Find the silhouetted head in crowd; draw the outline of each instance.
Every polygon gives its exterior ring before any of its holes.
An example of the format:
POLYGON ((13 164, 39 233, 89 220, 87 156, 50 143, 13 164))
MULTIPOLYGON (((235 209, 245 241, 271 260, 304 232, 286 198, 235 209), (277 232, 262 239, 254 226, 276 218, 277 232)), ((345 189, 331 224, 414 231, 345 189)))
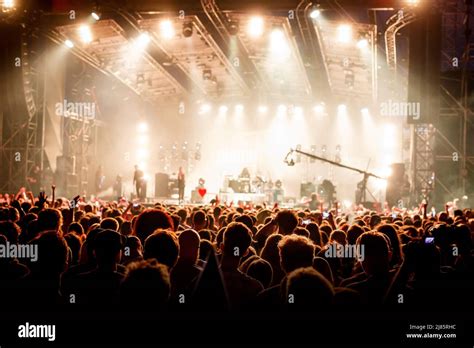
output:
POLYGON ((81 247, 81 240, 77 234, 73 233, 69 233, 64 236, 64 238, 67 244, 71 251, 71 256, 69 264, 71 265, 75 265, 79 263, 81 247))
POLYGON ((57 231, 46 231, 41 233, 30 242, 31 245, 37 245, 38 251, 37 260, 33 262, 32 258, 28 263, 28 266, 33 275, 37 275, 43 278, 56 278, 66 269, 68 262, 68 247, 66 241, 62 237, 58 235, 57 231))
POLYGON ((392 254, 388 243, 383 234, 379 232, 365 232, 358 238, 357 243, 359 252, 361 253, 360 258, 362 261, 362 267, 365 273, 370 276, 375 275, 383 274, 389 271, 390 267, 389 265, 392 254))
POLYGON ((334 282, 334 278, 332 272, 332 270, 329 263, 325 258, 319 257, 315 257, 313 260, 313 268, 319 272, 326 277, 331 284, 335 283, 334 282))
POLYGON ((186 225, 188 214, 186 209, 179 209, 176 213, 180 218, 180 222, 182 225, 186 225))
POLYGON ((60 212, 56 209, 48 209, 43 210, 39 212, 38 217, 38 224, 39 232, 47 231, 51 231, 53 230, 58 232, 62 224, 62 216, 60 212))
POLYGON ((364 229, 357 224, 354 224, 350 226, 347 231, 347 243, 350 245, 355 245, 357 240, 362 233, 364 233, 364 229))
POLYGON ((128 266, 125 277, 121 285, 120 292, 121 302, 127 305, 136 306, 139 308, 145 308, 149 306, 154 307, 161 307, 166 304, 170 296, 170 280, 168 267, 159 263, 154 259, 130 263, 128 266))
POLYGON ((239 222, 244 224, 250 231, 252 231, 253 223, 253 221, 251 217, 247 215, 239 215, 235 220, 235 222, 239 222))
POLYGON ((117 232, 113 230, 100 230, 95 237, 93 241, 93 249, 96 261, 99 269, 104 268, 108 270, 115 270, 117 264, 120 263, 121 257, 122 249, 124 245, 124 240, 122 236, 117 232))
POLYGON ((410 242, 403 247, 405 257, 404 262, 410 271, 414 271, 416 280, 432 279, 438 277, 440 273, 441 259, 439 248, 433 243, 426 243, 423 241, 414 241, 410 242))
POLYGON ((120 227, 120 233, 125 236, 128 236, 132 234, 132 223, 129 221, 124 221, 120 227))
POLYGON ((179 243, 176 235, 172 232, 168 230, 157 230, 146 239, 144 246, 144 259, 156 259, 158 262, 167 266, 171 269, 176 263, 178 259, 179 253, 179 243))
POLYGON ((187 229, 180 233, 178 238, 179 244, 179 262, 184 262, 192 264, 196 263, 199 255, 199 249, 201 240, 198 233, 191 229, 187 229))
POLYGON ((208 221, 207 216, 205 212, 201 210, 199 210, 195 212, 192 217, 193 228, 198 232, 203 229, 206 229, 208 221))
POLYGON ((125 237, 125 241, 124 252, 122 256, 122 261, 133 260, 135 260, 143 257, 143 248, 142 244, 138 238, 138 237, 129 235, 125 237))
POLYGON ((83 226, 76 222, 74 222, 70 224, 68 228, 68 233, 70 233, 74 232, 77 236, 81 237, 84 235, 84 231, 83 226))
POLYGON ((309 232, 306 228, 302 227, 296 227, 293 232, 296 235, 302 236, 308 238, 310 237, 310 233, 309 232))
POLYGON ((0 234, 5 236, 7 240, 10 244, 16 244, 18 243, 18 239, 21 231, 19 226, 15 223, 11 221, 0 221, 0 234))
POLYGON ((213 248, 213 247, 212 243, 207 240, 201 240, 200 242, 199 255, 199 259, 204 260, 206 260, 210 253, 213 248))
POLYGON ((333 302, 333 298, 335 293, 332 284, 320 273, 315 270, 311 267, 297 269, 288 274, 286 285, 286 297, 288 300, 288 308, 290 309, 294 307, 297 310, 307 310, 311 311, 323 308, 328 306, 333 302))
POLYGON ((119 225, 118 221, 114 218, 111 217, 107 217, 100 222, 100 228, 105 229, 113 230, 118 232, 119 230, 119 225))
POLYGON ((346 245, 347 243, 346 234, 341 230, 336 230, 332 232, 329 238, 329 242, 331 243, 336 242, 342 245, 346 245))
POLYGON ((382 233, 387 236, 390 240, 390 243, 392 255, 391 265, 397 265, 401 264, 402 260, 401 251, 401 247, 400 242, 396 228, 392 225, 388 224, 384 224, 386 225, 381 225, 377 227, 377 231, 382 233))
POLYGON ((283 235, 288 235, 292 233, 297 226, 298 224, 298 219, 295 214, 295 213, 289 210, 282 210, 277 213, 276 218, 277 226, 278 224, 279 233, 283 235))
POLYGON ((319 227, 316 223, 312 222, 310 222, 306 227, 310 234, 309 238, 311 239, 316 246, 322 246, 321 241, 321 237, 319 229, 319 227))
POLYGON ((251 262, 247 269, 246 274, 251 277, 259 281, 265 287, 263 288, 268 288, 272 282, 273 272, 271 265, 266 261, 260 258, 257 258, 251 262))
POLYGON ((247 255, 248 251, 252 241, 251 232, 248 227, 241 223, 237 222, 233 222, 227 226, 223 236, 223 242, 221 247, 224 257, 229 258, 234 258, 239 259, 247 255))
POLYGON ((134 234, 144 243, 148 236, 150 236, 155 230, 160 229, 174 229, 173 222, 169 214, 162 210, 158 209, 149 209, 142 212, 138 217, 134 225, 134 234))
POLYGON ((197 232, 200 237, 200 239, 205 240, 207 240, 211 242, 213 241, 213 235, 212 231, 211 231, 207 229, 203 229, 198 232, 197 232))
POLYGON ((295 235, 289 235, 284 237, 278 244, 281 266, 283 270, 287 274, 298 268, 311 267, 313 262, 315 247, 313 243, 307 238, 295 235))

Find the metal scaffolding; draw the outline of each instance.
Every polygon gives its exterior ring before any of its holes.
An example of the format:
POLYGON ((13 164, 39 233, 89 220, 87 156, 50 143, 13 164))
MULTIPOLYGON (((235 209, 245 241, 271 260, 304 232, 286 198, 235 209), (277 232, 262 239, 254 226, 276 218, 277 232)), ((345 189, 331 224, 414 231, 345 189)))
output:
POLYGON ((2 173, 4 177, 0 190, 6 192, 17 192, 20 187, 27 186, 27 178, 31 176, 35 166, 41 166, 41 133, 39 125, 42 121, 44 94, 43 86, 44 76, 40 67, 41 57, 38 52, 39 40, 38 29, 34 26, 25 26, 21 33, 20 63, 23 88, 23 95, 25 106, 22 111, 14 110, 20 115, 11 114, 3 115, 3 127, 7 136, 0 141, 1 162, 6 164, 2 173), (21 116, 26 110, 26 115, 21 116))

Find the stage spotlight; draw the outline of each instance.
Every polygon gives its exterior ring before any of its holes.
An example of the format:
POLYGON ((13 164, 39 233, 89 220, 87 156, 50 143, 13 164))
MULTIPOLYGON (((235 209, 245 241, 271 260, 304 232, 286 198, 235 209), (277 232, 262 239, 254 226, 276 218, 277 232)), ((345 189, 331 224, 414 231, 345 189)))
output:
POLYGON ((279 28, 276 28, 272 30, 271 34, 271 38, 272 42, 279 43, 280 41, 285 39, 283 31, 279 28))
POLYGON ((2 9, 6 12, 12 10, 14 7, 14 1, 12 0, 4 0, 2 3, 2 9))
POLYGON ((364 49, 368 47, 369 43, 367 39, 365 38, 360 39, 357 43, 357 47, 360 49, 364 49))
POLYGON ((319 104, 314 107, 314 111, 319 114, 323 113, 324 111, 324 105, 321 103, 319 104))
POLYGON ((187 38, 191 37, 193 34, 193 23, 191 22, 185 22, 183 25, 183 27, 182 32, 184 37, 187 38))
POLYGON ((318 9, 317 8, 313 8, 310 13, 310 18, 315 19, 319 18, 320 14, 321 16, 321 11, 318 9))
POLYGON ((241 104, 237 104, 235 107, 235 112, 238 113, 242 113, 244 108, 245 107, 241 104))
POLYGON ((249 20, 247 29, 248 35, 254 38, 260 37, 263 33, 264 29, 264 22, 262 17, 256 16, 254 17, 253 17, 249 20))
POLYGON ((137 126, 137 131, 140 133, 144 133, 148 131, 148 124, 144 122, 140 122, 137 126))
POLYGON ((260 105, 258 108, 258 112, 264 114, 262 113, 266 113, 268 111, 268 107, 264 105, 260 105))
POLYGON ((338 106, 338 114, 342 114, 347 112, 347 106, 345 104, 341 104, 339 105, 338 106))
POLYGON ((100 20, 100 13, 96 11, 95 11, 91 13, 92 18, 96 21, 100 20))
POLYGON ((239 23, 236 21, 229 21, 229 34, 233 36, 237 35, 239 31, 239 23))
POLYGON ((137 138, 137 143, 140 145, 147 145, 149 141, 149 140, 148 136, 144 135, 141 135, 141 136, 137 138))
POLYGON ((272 29, 270 40, 270 47, 273 54, 276 60, 283 60, 287 59, 290 55, 291 51, 285 36, 283 30, 279 28, 272 29))
POLYGON ((211 109, 211 105, 207 103, 205 103, 201 105, 199 113, 202 114, 209 112, 211 109))
POLYGON ((390 166, 385 168, 382 171, 381 176, 384 177, 388 177, 392 176, 393 171, 391 167, 390 166))
POLYGON ((140 159, 145 159, 149 157, 149 153, 148 149, 144 148, 139 148, 137 151, 137 157, 140 159))
POLYGON ((91 31, 88 25, 81 25, 79 28, 79 34, 82 42, 86 44, 90 43, 93 40, 91 31))
POLYGON ((397 136, 396 127, 392 124, 384 124, 382 132, 384 148, 387 149, 392 149, 396 147, 397 141, 397 136))
POLYGON ((347 43, 351 41, 352 39, 352 26, 347 24, 342 24, 338 26, 337 31, 337 40, 342 43, 347 43))
POLYGON ((286 113, 287 109, 286 105, 282 104, 280 104, 277 109, 277 111, 279 114, 283 114, 286 113))
POLYGON ((385 190, 387 187, 387 180, 379 179, 378 179, 375 181, 377 189, 381 190, 385 190))
POLYGON ((137 47, 143 49, 144 48, 148 45, 151 40, 151 39, 148 33, 144 32, 139 35, 136 41, 136 44, 139 46, 137 47))
POLYGON ((405 0, 406 4, 409 6, 416 6, 418 5, 420 1, 418 0, 405 0))
POLYGON ((294 109, 294 116, 298 118, 301 118, 303 115, 303 108, 299 106, 296 106, 294 109))
POLYGON ((219 112, 220 114, 224 114, 227 113, 228 109, 229 108, 225 105, 223 105, 219 107, 219 112))
POLYGON ((361 111, 362 116, 365 118, 370 116, 370 113, 368 108, 362 108, 361 111))
POLYGON ((144 161, 142 161, 138 163, 138 165, 139 169, 144 170, 148 169, 147 168, 147 163, 144 161))
POLYGON ((160 32, 162 37, 166 39, 170 39, 174 37, 175 33, 173 23, 171 20, 163 20, 160 24, 160 32))
POLYGON ((73 48, 74 47, 74 43, 70 40, 69 39, 65 40, 64 44, 69 48, 73 48))

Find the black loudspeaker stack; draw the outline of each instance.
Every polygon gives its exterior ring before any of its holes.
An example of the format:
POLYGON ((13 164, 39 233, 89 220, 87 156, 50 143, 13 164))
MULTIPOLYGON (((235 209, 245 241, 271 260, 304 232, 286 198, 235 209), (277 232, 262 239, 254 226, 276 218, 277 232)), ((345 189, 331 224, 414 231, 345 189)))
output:
POLYGON ((164 173, 156 173, 155 176, 155 197, 158 198, 169 197, 170 192, 169 191, 169 175, 164 173))
POLYGON ((405 167, 403 163, 393 163, 391 167, 392 172, 387 182, 386 195, 386 200, 389 206, 390 207, 397 206, 403 195, 404 180, 405 174, 405 167))

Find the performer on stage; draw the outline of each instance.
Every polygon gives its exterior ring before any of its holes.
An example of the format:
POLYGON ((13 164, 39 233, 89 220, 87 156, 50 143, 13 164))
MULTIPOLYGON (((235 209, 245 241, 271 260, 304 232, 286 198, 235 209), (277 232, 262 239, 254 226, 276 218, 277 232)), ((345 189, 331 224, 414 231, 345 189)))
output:
POLYGON ((183 168, 181 167, 180 166, 177 179, 178 181, 179 200, 179 204, 180 203, 184 202, 184 198, 185 180, 185 173, 183 168))
POLYGON ((122 177, 121 175, 117 175, 115 182, 113 186, 114 196, 119 198, 120 197, 122 196, 122 191, 123 193, 122 186, 122 177))
POLYGON ((41 191, 40 190, 41 172, 40 168, 37 164, 33 169, 31 175, 27 177, 27 180, 29 184, 29 189, 35 194, 36 194, 41 191))
POLYGON ((104 187, 103 187, 105 179, 105 175, 103 173, 103 169, 102 165, 100 165, 97 170, 95 176, 95 192, 97 196, 101 191, 102 191, 104 187))
POLYGON ((135 170, 134 175, 133 182, 136 186, 136 193, 138 198, 142 198, 144 186, 144 180, 145 180, 143 171, 139 169, 138 165, 135 165, 135 170))

